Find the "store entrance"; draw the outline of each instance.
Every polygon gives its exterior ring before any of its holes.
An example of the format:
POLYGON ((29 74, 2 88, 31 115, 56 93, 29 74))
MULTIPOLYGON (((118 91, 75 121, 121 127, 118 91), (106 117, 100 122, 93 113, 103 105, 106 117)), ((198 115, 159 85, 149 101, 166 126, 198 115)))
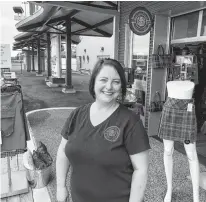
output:
MULTIPOLYGON (((193 96, 195 103, 196 114, 197 120, 198 140, 197 141, 197 150, 198 154, 199 154, 206 158, 206 42, 194 42, 196 43, 175 44, 171 45, 171 51, 173 54, 173 61, 177 68, 179 68, 177 59, 181 54, 181 56, 187 54, 185 55, 191 56, 194 69, 193 73, 189 72, 190 80, 194 82, 195 83, 195 87, 193 96)), ((168 80, 174 80, 174 74, 171 78, 171 72, 168 72, 168 80)), ((181 71, 178 72, 181 74, 181 71)), ((178 75, 179 77, 182 75, 178 75)))

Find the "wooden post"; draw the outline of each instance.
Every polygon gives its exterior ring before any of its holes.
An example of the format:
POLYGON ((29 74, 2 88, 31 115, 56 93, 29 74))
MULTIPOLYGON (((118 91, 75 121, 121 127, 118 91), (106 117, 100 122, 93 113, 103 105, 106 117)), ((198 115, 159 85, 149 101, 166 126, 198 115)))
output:
POLYGON ((71 71, 72 73, 71 62, 71 20, 70 18, 65 21, 66 27, 66 50, 67 48, 66 55, 66 81, 65 79, 66 87, 69 88, 73 88, 72 85, 72 78, 71 71))
POLYGON ((30 55, 29 51, 30 53, 30 47, 28 43, 27 59, 27 72, 30 72, 31 70, 31 66, 30 55))
POLYGON ((114 59, 118 60, 118 56, 119 40, 119 28, 120 16, 118 15, 116 16, 114 16, 113 19, 113 24, 115 25, 113 25, 114 41, 114 59))
POLYGON ((32 70, 34 73, 35 69, 34 56, 34 42, 32 40, 32 70))
POLYGON ((52 76, 51 75, 51 46, 50 33, 47 33, 47 65, 48 77, 52 76))
POLYGON ((65 82, 65 86, 62 90, 63 93, 76 93, 76 92, 73 87, 72 84, 72 75, 71 58, 71 54, 72 56, 71 51, 71 20, 70 18, 66 20, 65 19, 66 29, 66 50, 67 48, 66 54, 67 52, 66 57, 66 73, 65 82))
POLYGON ((37 42, 37 50, 38 64, 38 74, 40 75, 42 73, 41 66, 41 58, 40 45, 40 40, 38 37, 37 42))

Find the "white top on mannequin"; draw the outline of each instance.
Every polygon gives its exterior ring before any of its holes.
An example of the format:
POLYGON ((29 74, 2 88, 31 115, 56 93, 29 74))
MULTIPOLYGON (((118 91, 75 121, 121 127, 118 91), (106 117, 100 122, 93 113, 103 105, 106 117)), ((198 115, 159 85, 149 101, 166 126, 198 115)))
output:
POLYGON ((179 99, 191 99, 193 94, 194 86, 195 86, 194 82, 188 81, 190 80, 181 81, 177 80, 179 81, 171 81, 167 82, 167 85, 168 97, 179 99))

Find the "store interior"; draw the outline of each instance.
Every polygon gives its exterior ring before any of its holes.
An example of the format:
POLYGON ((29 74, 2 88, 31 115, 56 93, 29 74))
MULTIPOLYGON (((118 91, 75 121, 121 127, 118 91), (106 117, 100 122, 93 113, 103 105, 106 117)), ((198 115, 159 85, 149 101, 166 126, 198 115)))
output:
MULTIPOLYGON (((170 51, 172 58, 172 68, 167 68, 167 77, 166 81, 175 80, 190 80, 194 82, 195 86, 193 96, 195 106, 197 122, 197 129, 198 133, 197 142, 197 148, 198 154, 201 154, 205 159, 206 155, 206 41, 199 42, 172 44, 170 46, 171 50, 170 51), (186 62, 182 62, 179 60, 186 57, 190 59, 189 64, 186 62), (185 65, 184 73, 185 73, 181 79, 182 69, 185 65), (181 56, 186 55, 183 57, 181 56)), ((148 63, 147 65, 149 52, 148 50, 143 54, 133 54, 132 57, 131 71, 131 76, 130 83, 137 88, 136 92, 137 102, 143 106, 145 112, 146 81, 147 77, 147 71, 148 63)), ((166 93, 165 100, 167 96, 167 91, 166 93)), ((135 37, 134 40, 138 40, 135 37)), ((146 45, 149 47, 149 44, 146 45)), ((133 48, 134 51, 134 45, 133 48)))
MULTIPOLYGON (((185 54, 193 59, 192 60, 193 72, 191 75, 187 75, 189 79, 195 83, 195 86, 193 96, 195 106, 197 122, 197 129, 198 133, 197 142, 197 148, 198 154, 200 154, 204 157, 206 157, 206 41, 204 42, 196 42, 190 43, 172 44, 171 46, 171 50, 173 57, 173 64, 175 64, 175 68, 181 68, 177 59, 179 55, 185 54), (183 52, 184 49, 184 54, 183 52)), ((176 70, 176 75, 171 76, 171 72, 172 71, 168 70, 168 80, 173 80, 179 78, 174 78, 180 76, 180 73, 179 76, 176 70)))
POLYGON ((201 154, 206 160, 206 36, 206 10, 204 10, 201 15, 197 12, 191 13, 184 15, 178 16, 172 19, 171 28, 170 41, 168 45, 170 50, 168 52, 168 46, 166 46, 168 35, 157 31, 162 30, 162 27, 167 26, 167 20, 160 18, 158 26, 155 30, 155 35, 154 39, 156 45, 153 44, 155 51, 159 43, 164 46, 165 53, 169 52, 172 59, 171 68, 159 69, 154 69, 150 70, 149 58, 152 53, 150 49, 150 41, 151 33, 141 36, 133 34, 131 35, 130 48, 129 58, 130 63, 126 66, 128 70, 129 75, 128 79, 131 89, 135 89, 135 94, 139 109, 141 106, 143 113, 143 124, 146 119, 148 122, 148 132, 149 136, 152 136, 158 132, 156 131, 161 111, 152 111, 146 112, 146 104, 148 101, 148 93, 150 102, 154 99, 155 92, 159 92, 161 95, 159 96, 161 101, 165 101, 167 97, 167 90, 165 84, 165 82, 172 80, 190 80, 194 82, 195 86, 193 96, 197 121, 197 129, 198 133, 197 142, 197 148, 198 154, 201 154), (198 26, 199 15, 200 16, 202 16, 201 26, 198 26))
MULTIPOLYGON (((199 43, 178 44, 176 44, 171 46, 172 51, 173 55, 173 63, 177 65, 176 68, 182 68, 177 64, 181 64, 177 60, 178 56, 184 54, 191 56, 192 60, 192 64, 194 68, 192 73, 190 74, 192 75, 186 75, 190 78, 186 78, 194 82, 195 84, 194 92, 193 97, 195 102, 195 106, 197 119, 197 126, 199 134, 199 138, 201 139, 200 135, 201 136, 205 135, 205 140, 206 138, 206 131, 202 131, 202 133, 200 133, 201 129, 203 126, 206 120, 206 42, 203 42, 199 43), (187 53, 185 52, 183 53, 186 49, 187 53)), ((180 79, 178 78, 171 78, 171 73, 168 69, 168 80, 175 79, 180 79)))

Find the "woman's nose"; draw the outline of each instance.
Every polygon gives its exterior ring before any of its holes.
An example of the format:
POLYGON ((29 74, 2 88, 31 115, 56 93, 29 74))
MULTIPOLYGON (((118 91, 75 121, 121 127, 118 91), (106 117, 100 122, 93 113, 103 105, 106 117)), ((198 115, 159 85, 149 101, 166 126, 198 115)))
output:
POLYGON ((109 89, 113 88, 112 87, 112 83, 108 81, 106 84, 106 88, 109 89))

